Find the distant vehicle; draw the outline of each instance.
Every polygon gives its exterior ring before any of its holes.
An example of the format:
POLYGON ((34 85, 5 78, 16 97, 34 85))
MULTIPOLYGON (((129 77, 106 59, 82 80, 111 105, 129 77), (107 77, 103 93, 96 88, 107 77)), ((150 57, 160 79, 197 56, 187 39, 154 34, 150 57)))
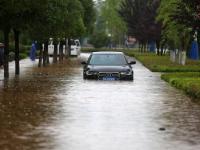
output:
POLYGON ((109 80, 133 80, 134 74, 131 64, 132 65, 137 63, 134 61, 128 62, 127 58, 125 57, 124 53, 120 52, 93 52, 88 59, 88 61, 86 62, 82 62, 83 66, 84 64, 83 74, 83 78, 86 79, 90 79, 109 80))
POLYGON ((71 56, 76 56, 80 55, 81 47, 80 41, 77 39, 75 40, 71 40, 71 56))

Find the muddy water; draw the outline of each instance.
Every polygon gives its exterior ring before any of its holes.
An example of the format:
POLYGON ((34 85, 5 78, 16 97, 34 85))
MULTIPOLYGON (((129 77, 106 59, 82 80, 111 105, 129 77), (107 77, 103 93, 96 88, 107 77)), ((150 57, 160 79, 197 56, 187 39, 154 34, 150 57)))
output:
MULTIPOLYGON (((22 63, 22 75, 18 78, 11 76, 10 81, 0 80, 0 149, 3 150, 195 150, 200 149, 200 105, 193 103, 180 91, 171 87, 166 83, 160 80, 160 74, 150 72, 139 63, 134 66, 135 76, 134 82, 120 81, 84 81, 82 78, 82 67, 79 59, 74 58, 59 64, 40 69, 36 67, 36 64, 32 64, 27 60, 22 63)), ((86 59, 88 55, 82 53, 82 59, 86 59)))

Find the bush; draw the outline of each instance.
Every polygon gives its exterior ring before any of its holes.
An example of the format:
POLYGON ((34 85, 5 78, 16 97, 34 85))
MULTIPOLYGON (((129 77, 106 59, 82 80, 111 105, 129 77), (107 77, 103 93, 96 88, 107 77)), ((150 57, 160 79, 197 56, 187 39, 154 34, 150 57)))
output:
POLYGON ((20 60, 23 59, 27 58, 29 56, 25 53, 20 53, 19 57, 20 55, 20 60))
POLYGON ((11 61, 15 60, 15 53, 13 52, 9 52, 9 61, 11 61))
MULTIPOLYGON (((31 44, 30 46, 28 45, 21 45, 20 43, 20 53, 27 53, 28 54, 31 48, 31 44)), ((10 51, 11 52, 15 52, 15 46, 12 42, 9 46, 11 47, 9 47, 10 51)))
POLYGON ((186 95, 187 94, 196 100, 200 100, 200 72, 191 72, 187 73, 179 73, 163 74, 161 77, 162 79, 168 82, 173 86, 184 91, 185 91, 186 95))
POLYGON ((28 45, 21 45, 20 48, 20 53, 24 53, 28 54, 31 48, 31 44, 30 46, 28 45))
MULTIPOLYGON (((15 59, 15 53, 14 52, 10 52, 9 55, 9 61, 14 61, 15 59)), ((28 57, 27 53, 21 53, 19 54, 20 60, 23 59, 27 58, 28 57)))

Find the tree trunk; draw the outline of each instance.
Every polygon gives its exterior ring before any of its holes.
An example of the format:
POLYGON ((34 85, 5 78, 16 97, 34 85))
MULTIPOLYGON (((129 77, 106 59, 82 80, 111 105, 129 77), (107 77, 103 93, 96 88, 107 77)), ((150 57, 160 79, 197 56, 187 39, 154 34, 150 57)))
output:
POLYGON ((63 44, 64 46, 63 41, 60 41, 59 52, 59 60, 60 62, 63 61, 63 44))
POLYGON ((186 64, 186 51, 179 51, 178 56, 179 60, 178 61, 179 64, 184 65, 186 64))
POLYGON ((45 46, 47 44, 44 44, 43 57, 43 62, 42 60, 43 64, 43 67, 47 66, 46 65, 46 58, 45 51, 46 53, 45 46))
POLYGON ((43 66, 44 68, 47 64, 47 60, 48 50, 48 41, 45 41, 44 45, 43 58, 43 66))
POLYGON ((181 43, 179 53, 179 62, 178 63, 182 65, 185 65, 186 61, 186 57, 187 43, 187 35, 184 33, 181 38, 181 43))
POLYGON ((139 52, 141 52, 141 43, 139 41, 139 52))
POLYGON ((68 42, 68 56, 71 56, 71 39, 69 37, 68 42))
POLYGON ((145 48, 144 52, 147 52, 148 50, 148 41, 146 41, 145 44, 145 48))
POLYGON ((57 59, 58 55, 57 49, 58 45, 57 47, 57 42, 54 42, 54 50, 53 59, 53 63, 57 63, 57 59))
POLYGON ((14 33, 15 43, 15 75, 19 75, 20 73, 20 65, 19 60, 20 62, 20 58, 19 53, 20 55, 19 48, 19 40, 20 32, 18 30, 14 29, 14 33))
POLYGON ((165 39, 161 44, 161 55, 162 57, 165 53, 164 52, 164 48, 167 41, 165 39))
POLYGON ((38 67, 41 67, 42 65, 43 52, 43 48, 42 44, 40 44, 40 48, 39 57, 39 62, 38 67))
POLYGON ((49 54, 48 53, 48 48, 47 51, 47 57, 46 55, 47 59, 47 64, 50 64, 49 54))
POLYGON ((145 50, 145 43, 143 41, 142 44, 141 52, 142 54, 145 50))
POLYGON ((4 78, 9 78, 9 35, 10 29, 8 28, 7 27, 4 31, 4 46, 5 44, 4 51, 4 78))
POLYGON ((46 47, 46 54, 45 52, 46 56, 46 63, 49 64, 50 64, 49 56, 48 49, 49 42, 47 40, 46 47))
POLYGON ((164 52, 164 44, 161 44, 161 56, 163 56, 164 52))
POLYGON ((160 55, 160 41, 156 41, 157 54, 158 55, 160 55))
POLYGON ((65 42, 65 57, 67 60, 68 54, 68 39, 66 39, 65 42))

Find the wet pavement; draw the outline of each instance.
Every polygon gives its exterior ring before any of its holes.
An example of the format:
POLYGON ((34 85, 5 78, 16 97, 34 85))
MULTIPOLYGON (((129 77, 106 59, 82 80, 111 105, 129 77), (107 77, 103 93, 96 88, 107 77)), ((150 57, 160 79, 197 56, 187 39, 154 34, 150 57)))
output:
MULTIPOLYGON (((37 63, 32 63, 28 60, 22 61, 22 75, 18 77, 11 76, 11 80, 7 81, 2 79, 2 70, 0 70, 0 150, 196 150, 200 149, 200 105, 193 102, 180 91, 172 87, 160 79, 160 74, 151 72, 140 64, 139 62, 134 66, 135 76, 134 82, 124 81, 84 81, 82 78, 82 67, 80 64, 80 59, 73 58, 60 64, 50 66, 46 68, 37 68, 37 63)), ((86 60, 87 54, 82 54, 82 58, 86 60)))

